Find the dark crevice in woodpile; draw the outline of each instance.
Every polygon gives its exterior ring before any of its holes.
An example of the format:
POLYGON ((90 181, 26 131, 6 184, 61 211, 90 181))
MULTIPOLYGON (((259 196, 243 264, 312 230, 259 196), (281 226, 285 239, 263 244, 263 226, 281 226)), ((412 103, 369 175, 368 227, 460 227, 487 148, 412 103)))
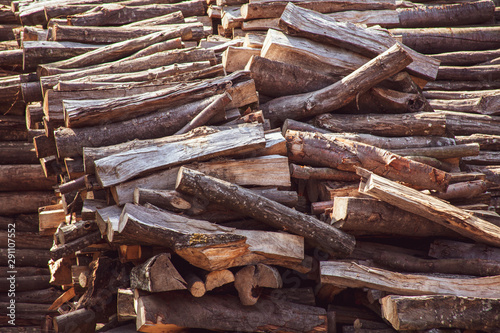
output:
POLYGON ((427 332, 496 332, 500 327, 500 74, 499 3, 489 0, 470 1, 318 0, 277 1, 257 0, 67 0, 21 1, 0 0, 0 306, 0 332, 308 332, 383 333, 398 331, 427 332))

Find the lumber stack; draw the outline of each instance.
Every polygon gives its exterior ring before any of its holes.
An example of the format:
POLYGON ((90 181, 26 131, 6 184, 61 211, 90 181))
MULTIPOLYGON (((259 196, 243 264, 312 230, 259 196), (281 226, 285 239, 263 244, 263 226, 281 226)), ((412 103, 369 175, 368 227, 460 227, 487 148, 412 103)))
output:
MULTIPOLYGON (((0 109, 0 215, 4 272, 9 270, 10 233, 16 233, 16 326, 3 311, 0 331, 113 332, 243 331, 248 332, 342 332, 446 329, 488 331, 498 329, 500 290, 500 176, 500 119, 498 114, 496 4, 488 0, 442 4, 384 1, 171 1, 129 0, 125 1, 69 0, 36 2, 22 1, 0 6, 0 69, 0 109)), ((8 306, 10 282, 4 283, 1 303, 8 306)))

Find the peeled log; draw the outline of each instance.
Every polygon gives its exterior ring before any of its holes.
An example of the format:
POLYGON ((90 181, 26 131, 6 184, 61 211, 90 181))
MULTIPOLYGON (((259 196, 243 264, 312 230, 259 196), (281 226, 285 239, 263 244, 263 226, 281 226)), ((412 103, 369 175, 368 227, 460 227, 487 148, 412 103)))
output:
POLYGON ((389 49, 356 70, 342 80, 332 85, 311 93, 281 97, 270 101, 262 106, 265 117, 273 121, 283 121, 288 118, 297 119, 316 115, 333 111, 347 104, 355 98, 357 94, 364 92, 378 83, 399 72, 411 62, 411 58, 405 50, 398 45, 394 45, 389 49))

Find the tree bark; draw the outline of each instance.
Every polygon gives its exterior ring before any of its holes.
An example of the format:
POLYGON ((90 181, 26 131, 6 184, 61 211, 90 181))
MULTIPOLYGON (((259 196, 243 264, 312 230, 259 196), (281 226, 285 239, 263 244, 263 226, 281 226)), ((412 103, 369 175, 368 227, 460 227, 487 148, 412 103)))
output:
MULTIPOLYGON (((6 116, 0 115, 0 141, 27 141, 28 137, 28 134, 25 122, 25 117, 11 116, 6 116)), ((0 94, 2 91, 1 86, 0 88, 0 94)))
POLYGON ((0 158, 1 164, 7 163, 11 165, 16 164, 36 164, 38 161, 34 147, 33 143, 19 142, 16 141, 12 142, 0 142, 0 158))
POLYGON ((460 51, 452 52, 437 54, 433 54, 432 57, 436 59, 441 61, 440 65, 445 66, 470 66, 480 64, 491 60, 500 57, 500 48, 495 50, 475 51, 460 51))
POLYGON ((476 156, 463 157, 462 161, 468 164, 483 165, 500 165, 500 152, 496 151, 482 151, 476 156))
POLYGON ((52 248, 50 252, 51 252, 51 258, 55 260, 56 259, 62 258, 74 253, 75 252, 83 249, 89 246, 101 241, 101 235, 99 231, 94 231, 96 232, 89 233, 81 237, 70 242, 65 243, 64 245, 60 245, 52 248))
POLYGON ((348 172, 330 168, 316 168, 304 165, 298 165, 291 163, 290 168, 291 177, 298 179, 311 179, 326 180, 345 181, 349 182, 359 180, 359 176, 352 172, 348 172))
POLYGON ((60 315, 53 318, 53 323, 55 332, 60 333, 73 331, 77 331, 81 333, 90 333, 95 332, 96 318, 94 311, 87 309, 80 309, 75 311, 69 312, 63 315, 60 315))
POLYGON ((374 85, 395 74, 410 62, 409 56, 403 49, 396 45, 364 65, 349 75, 341 81, 317 91, 310 93, 283 97, 275 99, 263 105, 262 108, 266 117, 273 121, 283 121, 288 118, 303 118, 333 111, 347 104, 354 99, 357 94, 364 92, 374 85))
POLYGON ((446 100, 429 100, 430 105, 435 109, 468 113, 475 113, 487 115, 500 115, 498 109, 500 105, 500 99, 496 96, 482 96, 484 97, 472 98, 468 99, 446 100))
POLYGON ((445 136, 448 123, 447 120, 447 114, 430 112, 424 112, 412 114, 399 114, 391 115, 387 114, 349 115, 324 114, 316 117, 314 120, 315 125, 333 132, 366 133, 387 137, 408 136, 416 135, 421 136, 445 136))
POLYGON ((398 273, 373 267, 358 264, 353 262, 327 261, 322 261, 320 265, 321 282, 332 284, 343 287, 358 288, 371 288, 401 295, 438 295, 442 294, 449 295, 471 297, 497 298, 500 293, 497 287, 499 276, 468 278, 456 278, 436 277, 432 275, 418 274, 398 273))
MULTIPOLYGON (((354 25, 350 25, 338 22, 334 19, 322 14, 296 6, 292 3, 288 4, 280 18, 280 27, 289 34, 295 35, 312 39, 321 42, 345 48, 371 58, 379 55, 398 43, 387 31, 367 29, 354 25)), ((413 60, 413 62, 407 63, 409 72, 428 81, 435 79, 438 71, 439 61, 415 52, 408 48, 404 48, 413 60)))
POLYGON ((330 216, 334 226, 344 231, 357 237, 364 236, 371 236, 426 237, 444 237, 455 238, 460 237, 458 234, 423 217, 392 206, 381 201, 363 198, 347 197, 336 197, 331 206, 332 210, 330 216))
POLYGON ((384 28, 395 28, 400 26, 400 20, 398 12, 395 10, 388 9, 384 10, 382 9, 380 10, 352 10, 337 12, 326 14, 329 17, 341 22, 349 22, 357 24, 363 24, 369 27, 378 25, 384 28))
POLYGON ((483 330, 490 330, 500 327, 494 314, 500 310, 498 301, 487 298, 444 296, 402 296, 390 295, 381 299, 383 317, 391 323, 396 330, 423 330, 440 327, 446 328, 453 327, 462 329, 483 330), (460 316, 456 315, 460 312, 460 316))
POLYGON ((140 188, 136 188, 134 192, 134 203, 144 205, 145 203, 149 203, 157 207, 168 210, 174 212, 180 212, 185 211, 191 209, 192 205, 189 199, 188 200, 181 194, 175 191, 169 190, 155 190, 140 188))
POLYGON ((175 290, 181 290, 186 289, 187 284, 170 261, 170 255, 166 253, 163 253, 152 257, 142 264, 133 268, 131 272, 131 288, 144 290, 150 292, 159 292, 175 290))
POLYGON ((443 111, 438 111, 437 114, 446 116, 446 127, 449 132, 454 135, 464 135, 481 134, 500 135, 500 116, 494 116, 473 114, 467 113, 443 111))
POLYGON ((281 288, 283 283, 280 275, 276 268, 262 264, 254 265, 247 266, 239 270, 235 275, 234 286, 238 293, 241 304, 248 306, 256 304, 260 296, 260 288, 264 287, 269 288, 281 288))
MULTIPOLYGON (((20 277, 16 275, 15 282, 15 291, 18 292, 38 290, 43 289, 49 287, 50 275, 44 275, 24 276, 20 277)), ((6 278, 2 278, 0 282, 0 291, 7 292, 12 289, 11 286, 11 280, 6 278)))
POLYGON ((482 180, 477 180, 475 181, 461 182, 453 184, 449 186, 446 192, 442 193, 437 193, 435 196, 442 199, 450 201, 455 199, 471 199, 479 196, 487 191, 487 183, 482 180))
POLYGON ((92 232, 97 230, 98 228, 97 224, 93 221, 82 221, 84 220, 67 225, 61 226, 58 230, 53 236, 57 239, 60 245, 63 245, 69 242, 71 242, 92 232))
MULTIPOLYGON (((41 236, 37 233, 33 232, 24 232, 16 230, 15 235, 15 245, 16 249, 40 249, 47 250, 51 248, 53 241, 52 237, 41 236)), ((0 229, 0 248, 8 248, 8 232, 0 229)))
POLYGON ((424 156, 438 159, 461 158, 459 157, 475 156, 479 155, 480 151, 480 146, 476 143, 470 143, 468 144, 460 144, 443 147, 416 148, 396 149, 390 149, 394 153, 403 156, 424 156))
POLYGON ((419 187, 441 191, 445 191, 452 177, 447 173, 424 164, 412 161, 406 158, 373 146, 339 138, 330 139, 325 135, 294 131, 288 131, 286 135, 289 158, 292 162, 311 165, 335 168, 340 170, 354 172, 356 167, 362 166, 377 174, 382 174, 391 179, 408 183, 419 187))
POLYGON ((54 186, 57 182, 55 177, 46 178, 41 166, 36 164, 26 164, 24 165, 0 165, 0 191, 39 191, 52 190, 54 186))
POLYGON ((231 184, 189 169, 181 168, 176 185, 176 190, 193 195, 197 193, 203 193, 207 199, 218 204, 222 204, 231 209, 242 213, 279 229, 285 229, 298 235, 302 236, 307 240, 323 249, 328 253, 336 255, 345 255, 350 253, 354 246, 354 241, 352 237, 339 231, 334 228, 322 223, 314 218, 298 212, 287 207, 255 194, 250 191, 233 184, 231 184))
MULTIPOLYGON (((49 260, 50 260, 50 251, 48 251, 37 249, 16 249, 15 254, 15 267, 39 267, 46 268, 49 260)), ((0 249, 0 266, 7 266, 13 262, 8 262, 8 255, 9 253, 8 249, 0 249)), ((42 289, 40 288, 34 288, 37 289, 42 289)), ((48 279, 47 284, 48 286, 48 279)))
POLYGON ((479 260, 496 261, 500 261, 500 250, 496 248, 481 244, 474 244, 442 239, 443 240, 436 240, 430 245, 429 254, 430 257, 440 259, 449 259, 451 258, 479 260))
MULTIPOLYGON (((51 304, 53 302, 63 293, 55 288, 51 287, 37 290, 33 290, 22 292, 21 291, 17 292, 15 298, 16 302, 23 303, 51 304)), ((3 302, 8 302, 10 301, 7 294, 0 296, 0 300, 3 302)), ((17 271, 19 275, 20 266, 17 271)), ((8 271, 7 267, 4 271, 8 271)), ((47 275, 49 274, 47 269, 47 275)))
POLYGON ((185 23, 184 15, 183 15, 181 11, 176 11, 174 12, 160 16, 156 16, 152 18, 138 21, 130 23, 125 25, 131 27, 136 26, 165 25, 174 24, 185 23))
POLYGON ((456 91, 460 91, 487 90, 500 89, 500 80, 491 81, 489 80, 484 80, 482 81, 440 81, 428 82, 423 89, 426 90, 433 90, 456 91))
POLYGON ((500 243, 500 228, 469 213, 461 209, 455 207, 443 201, 422 193, 418 191, 385 179, 364 170, 358 169, 363 178, 367 179, 366 183, 360 185, 360 192, 364 193, 389 203, 395 206, 427 218, 452 230, 464 236, 480 242, 496 246, 500 243))
POLYGON ((186 293, 176 292, 171 293, 142 296, 137 300, 137 325, 139 329, 152 326, 159 330, 173 329, 179 327, 189 327, 213 330, 251 332, 261 330, 272 332, 321 332, 326 330, 326 313, 324 309, 281 301, 263 297, 255 306, 249 307, 241 305, 237 297, 228 295, 206 295, 200 298, 196 298, 186 293), (181 309, 189 311, 194 315, 186 316, 181 309), (251 322, 246 318, 254 318, 251 322))
POLYGON ((171 143, 161 144, 152 143, 148 147, 140 148, 117 154, 101 159, 95 162, 96 172, 100 184, 104 187, 112 186, 154 170, 163 169, 176 165, 188 163, 197 160, 202 161, 217 157, 230 155, 236 152, 243 149, 252 151, 265 145, 265 139, 261 126, 250 125, 206 135, 200 138, 195 138, 171 143), (155 156, 151 156, 148 152, 155 151, 155 156), (226 142, 231 142, 230 146, 226 142), (202 145, 199 144, 203 141, 202 145))
POLYGON ((21 192, 15 191, 17 192, 0 192, 0 215, 5 215, 28 214, 38 212, 38 207, 49 205, 55 203, 56 199, 53 191, 29 191, 21 192))

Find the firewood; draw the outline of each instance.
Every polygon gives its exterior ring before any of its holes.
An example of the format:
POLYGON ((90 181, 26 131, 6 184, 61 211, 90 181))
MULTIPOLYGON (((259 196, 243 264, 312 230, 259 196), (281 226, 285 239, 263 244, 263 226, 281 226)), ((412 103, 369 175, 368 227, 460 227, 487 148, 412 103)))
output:
POLYGON ((326 311, 320 308, 303 305, 262 297, 255 306, 247 307, 241 304, 237 297, 228 295, 206 295, 200 298, 196 298, 188 294, 179 292, 171 292, 164 294, 142 296, 137 299, 137 326, 140 330, 152 326, 156 329, 174 329, 178 327, 190 327, 214 330, 244 331, 249 332, 265 328, 267 331, 274 332, 281 331, 304 332, 318 332, 326 330, 326 311), (194 305, 198 309, 195 315, 188 318, 179 312, 180 309, 190 309, 194 305), (256 321, 244 320, 248 316, 252 316, 256 321), (268 309, 276 309, 271 313, 268 309), (283 321, 284 316, 288 319, 283 321), (213 318, 218 318, 214 322, 213 318))
POLYGON ((189 210, 192 206, 189 199, 184 198, 183 195, 175 191, 169 190, 155 190, 140 188, 136 188, 134 192, 134 204, 142 204, 149 203, 154 205, 160 208, 166 209, 174 212, 178 212, 182 211, 189 210))
POLYGON ((410 28, 402 29, 390 29, 391 33, 396 36, 402 36, 402 43, 418 52, 429 54, 459 51, 469 51, 498 49, 500 46, 500 42, 497 37, 498 27, 459 27, 455 28, 437 28, 415 29, 410 28), (434 42, 428 43, 429 39, 434 42))
POLYGON ((136 318, 136 315, 134 307, 134 291, 131 289, 118 289, 117 298, 117 318, 119 322, 122 322, 132 320, 136 318))
POLYGON ((159 25, 167 25, 171 24, 184 23, 185 21, 184 16, 181 11, 176 11, 169 14, 158 16, 148 19, 138 21, 127 24, 126 26, 138 26, 159 25))
POLYGON ((40 165, 32 164, 27 164, 23 165, 0 165, 0 191, 38 191, 51 190, 56 181, 55 177, 46 178, 40 165))
POLYGON ((479 165, 499 165, 500 163, 500 152, 496 151, 488 152, 490 151, 482 151, 476 156, 471 156, 465 157, 462 159, 465 163, 479 165))
POLYGON ((483 173, 486 175, 486 179, 494 183, 499 183, 500 175, 500 167, 498 166, 492 166, 472 165, 468 165, 468 168, 474 171, 483 173))
POLYGON ((389 77, 397 73, 409 63, 409 56, 400 46, 396 45, 359 68, 341 81, 317 91, 310 93, 277 98, 261 106, 266 117, 273 121, 282 121, 288 118, 302 118, 328 112, 345 105, 355 98, 355 94, 364 92, 371 87, 389 77), (390 63, 381 70, 382 63, 390 63), (331 91, 336 91, 335 97, 331 97, 331 91), (311 104, 311 100, 318 101, 311 104), (376 74, 372 73, 376 70, 376 74))
POLYGON ((260 296, 260 291, 259 287, 276 288, 281 288, 283 283, 278 271, 274 267, 261 264, 244 267, 235 274, 235 279, 234 284, 239 296, 241 303, 242 304, 247 306, 256 304, 260 296))
POLYGON ((142 264, 133 268, 131 272, 131 288, 136 288, 151 292, 157 292, 186 289, 187 284, 170 261, 170 254, 164 253, 152 257, 142 264))
POLYGON ((418 135, 423 136, 427 135, 442 136, 446 136, 446 128, 448 125, 448 114, 423 112, 421 113, 411 114, 381 115, 377 114, 361 115, 347 115, 325 114, 319 116, 315 118, 315 122, 316 126, 335 132, 366 133, 383 136, 401 136, 418 135))
POLYGON ((85 309, 80 309, 75 311, 69 312, 65 314, 57 316, 53 318, 53 323, 55 331, 59 333, 73 331, 77 330, 82 333, 90 333, 95 331, 96 320, 96 316, 93 310, 85 309))
MULTIPOLYGON (((47 288, 49 285, 50 275, 36 275, 32 276, 16 276, 15 281, 15 290, 20 292, 27 291, 32 291, 39 290, 43 288, 47 288)), ((0 285, 0 291, 7 293, 11 288, 11 280, 6 278, 2 278, 0 285)), ((18 265, 17 260, 15 265, 18 265)), ((45 308, 48 308, 47 304, 45 308)), ((44 264, 46 265, 46 261, 44 264)))
POLYGON ((481 150, 493 151, 500 150, 499 145, 500 140, 500 136, 498 135, 474 134, 467 136, 455 136, 455 140, 457 144, 478 143, 481 150))
POLYGON ((54 259, 58 259, 69 255, 79 250, 81 250, 93 244, 98 243, 101 239, 101 235, 99 231, 95 231, 70 242, 51 248, 51 257, 54 259))
POLYGON ((338 21, 343 22, 349 22, 359 24, 364 24, 368 26, 374 26, 378 25, 384 28, 394 28, 400 26, 400 20, 398 12, 395 10, 387 9, 385 10, 382 9, 378 10, 352 10, 330 13, 326 15, 338 21))
POLYGON ((235 276, 234 278, 234 274, 229 270, 225 269, 223 270, 219 270, 208 272, 204 275, 204 277, 205 287, 206 291, 210 291, 214 289, 222 286, 229 283, 234 282, 235 276))
POLYGON ((38 161, 34 148, 33 143, 21 142, 14 141, 10 142, 0 142, 0 160, 3 165, 7 160, 9 164, 36 164, 38 161))
POLYGON ((369 287, 402 295, 434 295, 445 294, 458 296, 475 297, 484 297, 495 298, 498 291, 495 287, 499 276, 468 278, 454 278, 438 277, 423 274, 419 275, 398 273, 373 267, 362 265, 353 262, 325 261, 320 263, 321 282, 334 284, 339 286, 355 288, 369 287), (390 279, 390 283, 386 282, 390 279))
POLYGON ((434 54, 431 56, 441 61, 441 65, 446 66, 470 66, 486 62, 496 58, 500 56, 500 48, 495 50, 475 51, 463 51, 451 52, 438 54, 434 54))
POLYGON ((442 90, 446 91, 453 90, 461 91, 468 90, 485 90, 500 89, 500 80, 491 81, 488 80, 484 81, 439 81, 429 82, 424 88, 424 90, 442 90))
POLYGON ((72 224, 61 226, 58 230, 54 236, 58 241, 59 245, 63 245, 86 235, 98 229, 97 224, 93 221, 88 221, 82 220, 84 221, 79 221, 72 224))
POLYGON ((107 229, 109 224, 118 226, 119 221, 122 210, 119 206, 114 205, 112 206, 102 208, 98 208, 96 212, 96 222, 100 231, 103 236, 107 235, 107 229))
POLYGON ((436 240, 430 245, 429 255, 430 257, 442 259, 456 258, 469 259, 474 259, 498 261, 500 260, 500 252, 496 248, 481 244, 474 244, 461 242, 450 240, 436 240))
MULTIPOLYGON (((16 249, 16 267, 41 267, 46 268, 48 262, 50 258, 50 251, 43 250, 37 249, 16 249)), ((9 251, 5 248, 6 249, 0 249, 1 258, 0 262, 0 266, 8 267, 8 255, 9 251)), ((39 287, 34 289, 40 289, 39 287)))
POLYGON ((454 145, 443 147, 416 148, 398 149, 390 149, 394 153, 403 156, 424 156, 431 157, 439 159, 446 159, 459 157, 463 157, 478 156, 480 153, 480 147, 478 143, 469 143, 471 144, 454 145))
POLYGON ((321 223, 317 220, 260 196, 254 194, 250 191, 233 184, 227 183, 193 170, 181 168, 176 185, 176 190, 192 195, 199 193, 199 189, 204 188, 204 196, 210 201, 222 204, 231 209, 252 217, 272 226, 290 231, 302 236, 307 240, 323 249, 329 253, 341 255, 350 253, 354 245, 353 238, 348 235, 326 225, 321 223), (317 236, 322 234, 322 240, 317 236), (255 203, 249 206, 249 202, 255 203), (328 243, 323 242, 328 239, 328 243), (277 218, 270 218, 274 216, 277 218))
MULTIPOLYGON (((35 232, 17 231, 16 227, 16 240, 15 244, 17 249, 49 249, 52 245, 52 237, 48 236, 42 236, 35 232)), ((0 230, 0 236, 3 238, 0 238, 0 248, 8 248, 8 232, 4 230, 0 230)))
POLYGON ((498 301, 487 298, 471 297, 443 296, 402 296, 390 295, 381 300, 383 317, 387 320, 398 330, 423 330, 438 327, 454 327, 464 329, 470 329, 485 330, 494 329, 499 327, 498 322, 492 315, 498 311, 498 301), (463 316, 458 317, 454 315, 457 311, 461 312, 463 316), (414 317, 417 312, 421 313, 420 317, 414 317), (492 310, 485 311, 485 307, 492 310), (420 309, 426 309, 423 311, 415 311, 420 309))
POLYGON ((17 192, 0 192, 0 214, 3 215, 28 214, 37 212, 39 207, 52 204, 55 202, 55 197, 53 191, 27 191, 21 192, 15 191, 17 192))
POLYGON ((195 297, 201 297, 205 295, 206 291, 205 284, 202 279, 195 274, 193 273, 188 273, 187 275, 186 273, 184 278, 187 284, 186 288, 187 288, 190 293, 195 297))
POLYGON ((108 26, 128 24, 134 22, 172 13, 177 11, 181 11, 184 17, 203 15, 205 14, 205 1, 191 1, 174 4, 147 5, 141 6, 130 6, 115 4, 104 5, 100 8, 78 15, 68 16, 68 22, 75 26, 100 26, 104 25, 108 26))
POLYGON ((229 46, 222 54, 222 62, 226 71, 230 73, 239 70, 243 70, 248 61, 252 56, 256 56, 260 55, 260 50, 251 48, 229 46))
MULTIPOLYGON (((1 115, 0 118, 0 141, 27 141, 28 135, 24 117, 12 116, 5 116, 1 115)), ((2 87, 0 87, 0 92, 2 92, 2 87)), ((20 94, 20 92, 17 93, 20 94)))
POLYGON ((330 216, 334 226, 355 236, 375 236, 386 235, 414 237, 427 237, 436 236, 457 238, 458 234, 425 218, 398 208, 377 200, 363 198, 345 197, 336 197, 333 202, 332 209, 330 216))
POLYGON ((222 25, 223 29, 227 30, 237 28, 241 28, 241 23, 242 25, 243 18, 240 13, 240 6, 224 6, 226 7, 222 7, 221 15, 222 21, 222 25))
POLYGON ((152 143, 149 148, 143 148, 109 156, 95 162, 97 176, 99 181, 103 187, 114 185, 145 173, 149 170, 158 169, 198 160, 205 160, 216 157, 226 156, 240 149, 253 149, 262 147, 265 143, 262 127, 256 125, 239 127, 233 130, 228 130, 207 135, 203 137, 204 142, 203 146, 192 146, 202 139, 196 138, 168 144, 161 144, 156 145, 152 143), (144 160, 138 165, 134 159, 139 156, 137 153, 144 152, 153 147, 156 151, 155 156, 160 157, 163 150, 169 158, 151 159, 146 164, 144 160), (117 165, 124 171, 128 164, 135 166, 119 176, 113 171, 117 165), (229 146, 221 139, 226 140, 232 137, 233 144, 229 146), (178 149, 182 150, 182 154, 176 155, 172 153, 173 149, 178 149), (222 148, 217 145, 223 142, 225 144, 222 148), (187 154, 186 146, 189 152, 187 154))
MULTIPOLYGON (((340 23, 326 15, 302 8, 296 6, 292 3, 287 5, 280 19, 280 27, 291 34, 312 39, 348 49, 368 57, 373 57, 381 54, 391 47, 396 44, 396 40, 387 32, 380 30, 365 29, 358 26, 340 23)), ((405 49, 414 61, 408 65, 408 69, 411 73, 427 80, 434 80, 437 74, 439 62, 433 58, 427 57, 410 49, 406 48, 405 49)))
POLYGON ((289 150, 289 159, 294 162, 324 166, 336 168, 341 170, 353 172, 356 166, 366 165, 372 172, 383 174, 389 178, 430 189, 444 191, 448 185, 451 177, 448 173, 408 159, 395 154, 391 155, 388 151, 364 144, 339 138, 330 139, 325 135, 294 131, 289 130, 286 135, 287 143, 289 150), (391 162, 381 162, 390 156, 391 162))
POLYGON ((388 180, 361 169, 357 170, 368 182, 360 184, 360 192, 365 193, 376 198, 387 202, 395 206, 427 218, 452 230, 466 237, 491 245, 499 244, 498 235, 498 227, 488 222, 474 216, 445 202, 415 190, 388 180))
MULTIPOLYGON (((25 303, 50 304, 55 300, 63 293, 58 289, 51 287, 47 288, 37 290, 33 290, 22 292, 16 292, 16 302, 25 303)), ((0 300, 3 302, 9 302, 8 295, 7 294, 0 296, 0 300)), ((17 267, 18 275, 19 273, 19 269, 22 267, 17 267)), ((7 272, 8 270, 6 267, 5 271, 7 272)))
POLYGON ((266 31, 270 29, 279 30, 280 30, 279 25, 279 18, 267 18, 263 19, 258 19, 245 21, 241 22, 241 29, 244 31, 266 31))
POLYGON ((25 214, 27 215, 7 216, 0 216, 0 230, 6 230, 10 229, 9 224, 16 224, 16 232, 38 232, 38 225, 39 221, 38 218, 38 214, 25 214))

